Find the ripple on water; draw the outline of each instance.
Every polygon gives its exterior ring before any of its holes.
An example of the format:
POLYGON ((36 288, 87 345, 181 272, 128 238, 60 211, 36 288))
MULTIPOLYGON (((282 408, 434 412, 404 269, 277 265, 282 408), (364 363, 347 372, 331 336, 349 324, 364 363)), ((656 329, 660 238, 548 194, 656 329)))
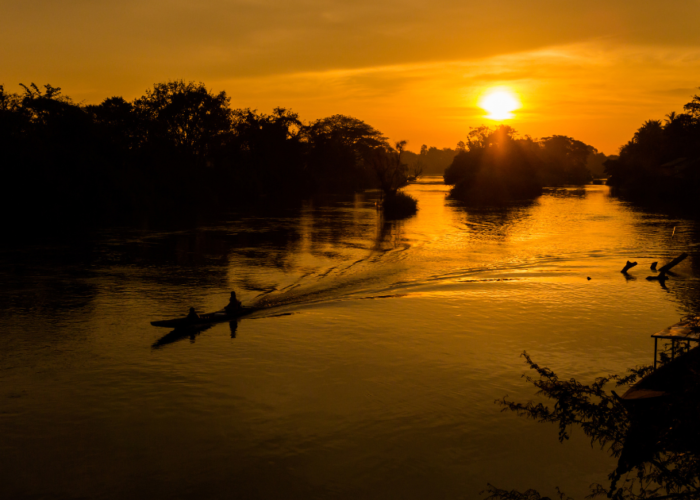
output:
POLYGON ((157 233, 115 228, 77 246, 53 244, 0 252, 0 296, 8 307, 0 311, 0 404, 0 464, 8 497, 170 497, 227 498, 233 492, 249 498, 309 497, 443 498, 475 497, 488 483, 521 488, 560 485, 569 495, 583 496, 591 480, 605 481, 611 462, 578 436, 562 447, 556 440, 556 430, 503 413, 492 402, 506 395, 522 401, 536 396, 524 379, 523 350, 562 376, 587 380, 651 360, 651 336, 697 304, 695 223, 691 221, 642 211, 609 197, 606 186, 551 190, 534 202, 502 209, 465 208, 445 199, 446 187, 434 179, 405 188, 420 201, 417 216, 389 223, 378 218, 375 193, 307 204, 291 214, 272 217, 231 216, 229 221, 189 230, 157 233), (184 315, 191 306, 210 312, 225 305, 232 288, 245 303, 266 308, 234 325, 221 324, 152 349, 152 345, 169 332, 150 327, 151 320, 184 315), (691 254, 665 288, 646 279, 651 261, 667 262, 683 250, 691 254), (627 279, 619 272, 627 259, 640 262, 627 279))

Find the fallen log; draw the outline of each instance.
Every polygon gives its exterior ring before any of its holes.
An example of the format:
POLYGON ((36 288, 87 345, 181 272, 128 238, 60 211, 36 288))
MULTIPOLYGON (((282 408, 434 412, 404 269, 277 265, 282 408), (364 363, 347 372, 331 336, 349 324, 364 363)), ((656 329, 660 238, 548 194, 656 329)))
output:
POLYGON ((668 278, 665 273, 660 273, 659 275, 655 276, 648 276, 646 279, 649 281, 656 281, 665 282, 668 278))
POLYGON ((658 269, 660 274, 664 274, 684 260, 688 257, 687 253, 683 252, 682 254, 677 257, 667 264, 658 269))
POLYGON ((627 261, 626 265, 624 267, 621 271, 622 274, 627 273, 628 270, 637 265, 637 262, 633 262, 627 261))

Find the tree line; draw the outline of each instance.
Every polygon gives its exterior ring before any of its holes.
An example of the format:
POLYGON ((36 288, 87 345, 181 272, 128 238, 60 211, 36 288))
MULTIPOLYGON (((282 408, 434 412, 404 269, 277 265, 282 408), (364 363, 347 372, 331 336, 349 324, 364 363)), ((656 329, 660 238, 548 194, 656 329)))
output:
POLYGON ((413 177, 424 175, 442 176, 447 167, 449 167, 457 153, 457 150, 449 148, 443 148, 429 147, 423 143, 418 154, 411 151, 405 151, 402 157, 402 161, 405 161, 408 167, 409 175, 413 177))
MULTIPOLYGON (((10 93, 0 84, 0 134, 6 190, 0 202, 15 215, 16 222, 82 223, 112 217, 121 219, 146 214, 168 214, 255 204, 274 204, 286 199, 297 199, 318 193, 359 191, 381 187, 383 208, 393 204, 400 210, 384 210, 394 216, 415 214, 416 204, 398 191, 413 176, 444 173, 445 182, 452 185, 451 195, 466 202, 495 203, 537 196, 544 185, 579 184, 590 181, 592 168, 599 168, 605 157, 593 147, 568 137, 557 135, 538 140, 520 136, 509 126, 473 128, 455 150, 422 146, 419 155, 405 150, 405 141, 391 145, 381 132, 356 117, 336 115, 304 123, 297 114, 281 106, 268 115, 251 109, 233 109, 225 92, 214 93, 203 84, 179 80, 156 84, 131 102, 121 97, 109 97, 99 104, 76 103, 52 85, 22 85, 21 93, 10 93)), ((623 170, 608 162, 607 167, 616 181, 623 170)), ((687 114, 673 118, 673 128, 687 123, 687 114)), ((627 166, 626 152, 619 159, 627 166)))
POLYGON ((680 201, 693 201, 693 197, 700 189, 700 95, 696 95, 683 107, 684 113, 669 113, 664 120, 647 120, 621 149, 618 158, 610 159, 605 163, 606 171, 609 175, 608 183, 621 192, 648 197, 652 196, 680 201))
POLYGON ((271 203, 321 192, 356 191, 379 186, 390 196, 407 182, 408 171, 400 156, 402 148, 392 147, 382 133, 359 119, 339 114, 304 124, 296 113, 281 107, 268 114, 249 109, 231 109, 229 96, 224 92, 214 93, 203 84, 179 80, 156 84, 131 102, 121 97, 111 97, 96 105, 77 104, 54 86, 21 85, 23 92, 10 93, 0 84, 0 144, 6 188, 1 202, 21 221, 70 221, 149 213, 169 213, 205 207, 220 208, 252 203, 271 203))

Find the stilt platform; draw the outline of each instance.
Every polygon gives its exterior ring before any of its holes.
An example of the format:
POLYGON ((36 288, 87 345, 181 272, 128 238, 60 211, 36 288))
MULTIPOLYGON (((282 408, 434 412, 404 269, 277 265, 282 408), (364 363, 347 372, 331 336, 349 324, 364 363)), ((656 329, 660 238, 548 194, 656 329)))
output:
POLYGON ((671 340, 672 350, 672 360, 675 356, 676 346, 676 342, 687 342, 689 347, 689 342, 700 342, 700 316, 690 316, 671 326, 659 332, 652 334, 652 338, 654 338, 654 369, 656 369, 657 363, 657 357, 658 339, 671 340))

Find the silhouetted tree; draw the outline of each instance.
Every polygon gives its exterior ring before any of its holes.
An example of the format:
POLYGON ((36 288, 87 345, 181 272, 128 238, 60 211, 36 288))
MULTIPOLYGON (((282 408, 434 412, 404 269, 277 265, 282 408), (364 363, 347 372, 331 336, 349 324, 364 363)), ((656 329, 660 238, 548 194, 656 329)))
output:
POLYGON ((84 108, 92 117, 95 125, 100 129, 101 133, 105 134, 119 151, 133 151, 142 146, 146 138, 145 133, 146 126, 143 122, 142 115, 138 112, 133 104, 120 97, 115 97, 106 98, 100 105, 89 105, 84 108))
POLYGON ((695 94, 692 99, 692 100, 684 105, 684 111, 691 117, 695 120, 700 120, 700 95, 695 94))
POLYGON ((381 206, 385 217, 389 219, 397 219, 407 217, 416 213, 418 200, 398 190, 408 183, 408 166, 401 161, 401 156, 407 141, 398 141, 392 149, 389 145, 373 150, 369 160, 370 167, 375 174, 382 193, 381 206))
POLYGON ((566 136, 555 135, 543 138, 539 142, 541 149, 539 155, 541 162, 539 166, 539 174, 542 184, 549 186, 568 184, 585 184, 591 180, 591 173, 586 165, 590 156, 598 153, 596 149, 582 142, 566 136))
POLYGON ((692 100, 684 106, 684 113, 669 113, 663 123, 658 120, 647 120, 635 133, 631 140, 621 148, 619 157, 608 160, 605 164, 606 171, 609 175, 608 183, 622 192, 647 197, 657 197, 683 203, 692 208, 694 199, 700 191, 700 96, 695 95, 692 100))
POLYGON ((384 196, 390 196, 395 195, 398 189, 406 185, 408 177, 407 172, 407 165, 401 162, 401 155, 406 145, 406 141, 400 141, 395 143, 394 149, 386 145, 384 148, 377 148, 372 151, 369 162, 370 167, 375 174, 381 190, 384 196))
POLYGON ((144 140, 150 144, 164 143, 172 147, 181 155, 185 155, 197 162, 204 164, 214 149, 220 146, 230 135, 232 122, 232 112, 229 106, 230 100, 224 91, 217 94, 210 92, 203 83, 185 82, 180 80, 154 84, 153 89, 147 90, 144 96, 135 100, 133 104, 136 112, 140 114, 145 126, 144 140))
POLYGON ((238 195, 245 196, 266 196, 272 194, 288 197, 296 197, 305 186, 303 155, 300 132, 302 125, 297 114, 284 108, 276 108, 271 115, 259 114, 253 110, 248 109, 234 110, 233 115, 233 138, 229 148, 230 168, 233 174, 234 187, 238 187, 238 195))
MULTIPOLYGON (((68 224, 79 216, 83 219, 91 219, 94 212, 88 208, 97 201, 99 196, 94 187, 106 188, 102 182, 102 172, 94 166, 101 163, 102 144, 95 135, 90 117, 83 109, 61 94, 61 88, 46 84, 41 90, 36 84, 21 85, 25 92, 20 95, 9 95, 2 90, 3 111, 0 115, 0 128, 3 132, 4 180, 12 189, 2 200, 19 215, 16 220, 25 220, 38 213, 42 221, 54 223, 63 218, 68 224)), ((109 198, 109 193, 104 193, 105 198, 109 198)))
POLYGON ((539 146, 529 138, 517 139, 515 129, 506 125, 502 125, 493 130, 484 126, 471 129, 467 137, 467 143, 460 143, 458 152, 449 168, 444 172, 445 183, 455 185, 450 192, 451 196, 466 203, 489 204, 497 204, 515 200, 532 198, 541 194, 542 186, 536 172, 540 161, 537 154, 539 146))
POLYGON ((408 166, 414 176, 417 169, 421 171, 420 175, 444 175, 445 170, 452 162, 457 152, 453 149, 447 148, 440 149, 435 147, 429 147, 426 145, 422 145, 419 155, 409 151, 405 151, 402 155, 403 160, 408 166))
POLYGON ((421 176, 427 167, 421 160, 419 160, 413 164, 409 177, 409 180, 415 181, 421 176))
POLYGON ((598 151, 593 148, 594 151, 588 156, 586 163, 587 168, 593 177, 599 178, 605 176, 605 168, 604 163, 609 157, 603 153, 598 151))
POLYGON ((372 175, 368 165, 369 160, 376 150, 386 147, 386 139, 380 132, 359 119, 343 115, 334 115, 330 117, 318 120, 302 128, 301 134, 308 147, 307 161, 310 178, 316 190, 327 191, 358 191, 370 187, 373 183, 372 175))

